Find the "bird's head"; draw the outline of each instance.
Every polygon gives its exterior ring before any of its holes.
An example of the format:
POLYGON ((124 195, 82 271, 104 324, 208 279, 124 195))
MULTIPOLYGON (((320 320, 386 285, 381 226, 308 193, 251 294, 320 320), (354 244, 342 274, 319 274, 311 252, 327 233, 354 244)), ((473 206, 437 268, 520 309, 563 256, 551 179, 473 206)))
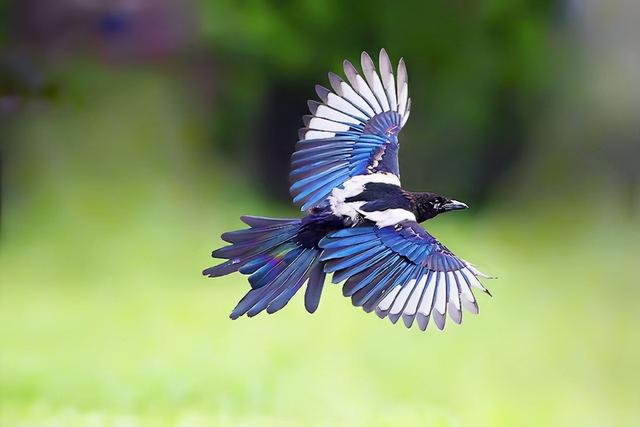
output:
POLYGON ((415 206, 415 212, 416 218, 419 223, 434 217, 441 213, 468 208, 466 204, 459 201, 448 198, 448 197, 432 193, 424 192, 418 193, 411 193, 415 206))

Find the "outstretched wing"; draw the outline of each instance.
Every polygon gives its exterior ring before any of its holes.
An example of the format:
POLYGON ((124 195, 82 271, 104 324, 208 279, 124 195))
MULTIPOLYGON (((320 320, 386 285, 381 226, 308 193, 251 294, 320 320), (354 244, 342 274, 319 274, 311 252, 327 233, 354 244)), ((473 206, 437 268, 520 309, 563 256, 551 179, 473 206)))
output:
POLYGON ((338 283, 347 280, 342 289, 345 296, 351 296, 354 306, 361 306, 368 312, 375 310, 381 318, 388 317, 394 323, 402 316, 406 326, 410 328, 415 318, 421 330, 425 330, 431 317, 439 329, 444 329, 446 313, 458 324, 462 319, 462 307, 474 314, 478 314, 478 307, 472 287, 490 293, 478 280, 478 276, 487 277, 467 262, 457 257, 414 221, 403 221, 394 226, 379 228, 375 226, 358 227, 340 230, 328 235, 319 244, 323 250, 320 260, 325 261, 325 272, 333 274, 333 282, 338 283))
POLYGON ((305 127, 300 130, 299 140, 292 158, 291 185, 290 189, 294 203, 300 205, 302 210, 308 210, 326 199, 333 189, 340 186, 353 176, 380 173, 390 173, 399 177, 398 158, 398 134, 408 119, 410 111, 410 103, 406 68, 403 59, 399 62, 396 79, 393 74, 393 69, 386 51, 382 48, 379 59, 380 75, 376 71, 374 63, 365 51, 361 56, 364 79, 349 61, 345 60, 343 66, 348 83, 333 73, 328 73, 333 92, 317 84, 316 91, 322 102, 312 101, 308 103, 311 115, 304 117, 305 127))

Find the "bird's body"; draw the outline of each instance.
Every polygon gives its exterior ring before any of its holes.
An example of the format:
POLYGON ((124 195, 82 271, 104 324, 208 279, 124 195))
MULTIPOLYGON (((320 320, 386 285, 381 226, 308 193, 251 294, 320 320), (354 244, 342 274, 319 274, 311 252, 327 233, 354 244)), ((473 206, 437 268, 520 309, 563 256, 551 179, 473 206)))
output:
POLYGON ((305 305, 309 312, 314 312, 318 305, 326 274, 333 273, 333 283, 345 282, 342 293, 352 298, 353 304, 396 322, 402 316, 408 328, 416 321, 424 331, 431 317, 442 330, 447 312, 458 324, 462 318, 462 307, 475 314, 479 311, 471 288, 486 290, 477 278, 482 274, 467 262, 457 257, 418 224, 444 212, 467 208, 466 204, 432 193, 407 191, 401 188, 398 161, 398 134, 409 116, 410 106, 405 65, 401 59, 396 80, 387 53, 382 49, 380 56, 380 77, 366 52, 362 56, 364 79, 348 61, 343 64, 348 83, 330 72, 329 79, 334 92, 317 85, 316 91, 322 102, 309 101, 310 116, 305 116, 296 150, 292 157, 291 190, 294 200, 307 214, 301 219, 277 219, 245 216, 241 218, 251 228, 223 234, 222 238, 232 245, 214 251, 212 256, 229 260, 203 272, 212 278, 238 271, 248 275, 252 288, 230 314, 233 319, 245 314, 252 316, 264 310, 271 313, 281 309, 306 282, 305 305))

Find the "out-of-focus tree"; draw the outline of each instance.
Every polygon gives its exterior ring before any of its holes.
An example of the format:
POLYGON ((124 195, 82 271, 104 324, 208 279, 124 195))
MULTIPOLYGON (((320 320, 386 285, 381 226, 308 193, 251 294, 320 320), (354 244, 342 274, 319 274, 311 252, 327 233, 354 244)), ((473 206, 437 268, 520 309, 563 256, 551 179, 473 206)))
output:
POLYGON ((138 0, 92 1, 82 2, 66 0, 56 0, 48 2, 42 2, 35 0, 14 1, 8 9, 11 21, 11 31, 15 46, 39 56, 45 56, 51 61, 69 60, 80 54, 88 55, 92 54, 103 60, 140 62, 166 59, 182 52, 193 43, 193 16, 192 1, 178 2, 170 0, 138 0))
POLYGON ((610 205, 623 207, 634 216, 640 211, 640 170, 638 163, 640 152, 640 52, 638 48, 640 37, 640 3, 621 0, 612 0, 607 2, 566 0, 563 4, 563 51, 568 53, 564 70, 554 83, 554 96, 545 114, 541 116, 532 137, 536 141, 527 153, 524 171, 520 185, 523 194, 534 195, 544 190, 546 201, 553 196, 567 204, 585 199, 597 209, 610 205))
POLYGON ((214 2, 202 2, 201 22, 205 40, 218 57, 225 86, 221 89, 216 131, 217 138, 226 152, 233 153, 261 178, 265 188, 285 198, 288 155, 292 150, 307 98, 315 98, 313 83, 326 83, 325 70, 340 72, 341 60, 346 57, 357 63, 362 49, 375 54, 383 46, 396 61, 401 54, 408 63, 411 95, 413 102, 412 117, 400 138, 404 148, 401 152, 403 179, 408 187, 429 188, 477 201, 491 194, 491 189, 518 160, 524 149, 530 118, 537 114, 552 60, 548 46, 554 11, 552 1, 535 2, 494 0, 483 2, 444 1, 414 1, 401 3, 376 0, 364 3, 327 0, 275 2, 265 1, 240 2, 221 0, 214 2))

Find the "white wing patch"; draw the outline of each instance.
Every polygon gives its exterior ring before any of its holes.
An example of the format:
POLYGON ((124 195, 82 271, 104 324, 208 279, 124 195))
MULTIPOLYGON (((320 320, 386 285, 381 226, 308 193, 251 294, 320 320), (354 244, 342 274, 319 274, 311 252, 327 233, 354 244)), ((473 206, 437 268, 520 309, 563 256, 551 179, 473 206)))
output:
POLYGON ((375 310, 380 318, 388 317, 394 324, 401 316, 406 326, 410 328, 415 320, 422 331, 426 329, 431 318, 439 329, 444 329, 446 313, 456 323, 462 323, 462 308, 475 315, 479 313, 478 306, 471 287, 488 292, 478 279, 469 265, 467 267, 457 271, 443 272, 432 271, 410 280, 404 284, 399 284, 387 293, 378 303, 375 310))
POLYGON ((366 202, 361 201, 355 202, 345 202, 346 199, 356 196, 364 191, 366 184, 371 183, 384 183, 400 187, 400 180, 396 175, 389 173, 376 173, 368 175, 358 175, 353 177, 348 180, 340 187, 334 188, 329 198, 330 205, 332 212, 336 215, 349 217, 352 221, 356 221, 360 216, 375 222, 377 226, 382 227, 395 224, 406 219, 410 219, 414 221, 416 219, 413 213, 402 209, 390 209, 385 211, 375 212, 367 212, 359 210, 366 202))
POLYGON ((353 124, 358 124, 362 122, 348 115, 333 109, 325 105, 319 105, 315 111, 315 117, 331 120, 335 122, 353 124))
POLYGON ((339 123, 323 118, 318 117, 314 117, 310 120, 308 125, 309 129, 325 131, 340 132, 348 131, 350 127, 347 124, 339 123))
POLYGON ((304 136, 306 140, 321 139, 331 138, 335 136, 334 132, 321 131, 315 130, 310 130, 306 132, 304 136))

